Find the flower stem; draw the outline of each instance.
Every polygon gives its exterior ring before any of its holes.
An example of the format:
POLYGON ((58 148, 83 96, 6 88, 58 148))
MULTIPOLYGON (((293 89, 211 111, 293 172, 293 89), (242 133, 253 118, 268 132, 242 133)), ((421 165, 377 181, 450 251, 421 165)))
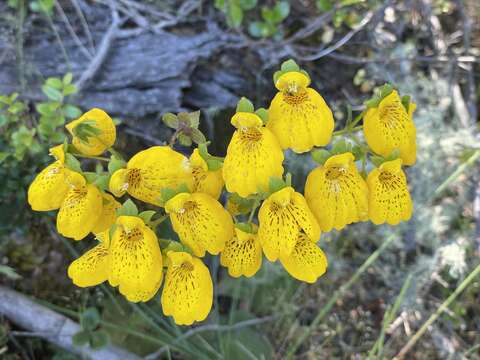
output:
POLYGON ((340 130, 333 132, 333 137, 338 136, 346 134, 361 131, 359 130, 363 129, 363 125, 360 125, 355 127, 349 128, 348 127, 341 130, 340 130))
POLYGON ((248 223, 252 222, 253 218, 254 215, 256 210, 260 204, 260 201, 257 199, 256 199, 253 206, 248 218, 248 223))
POLYGON ((448 307, 459 295, 480 273, 480 263, 462 282, 455 290, 437 309, 411 338, 395 357, 394 359, 402 359, 411 349, 433 323, 437 320, 440 315, 448 309, 448 307))
POLYGON ((71 154, 74 155, 76 157, 92 159, 94 159, 102 161, 106 161, 106 162, 110 161, 110 159, 105 157, 96 156, 92 156, 77 154, 71 154))

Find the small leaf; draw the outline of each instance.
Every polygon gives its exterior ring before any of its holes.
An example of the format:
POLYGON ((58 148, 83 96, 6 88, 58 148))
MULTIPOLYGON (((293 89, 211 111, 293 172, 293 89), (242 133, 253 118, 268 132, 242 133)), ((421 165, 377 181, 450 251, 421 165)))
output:
POLYGON ((206 142, 206 138, 202 132, 199 129, 193 128, 191 130, 191 139, 197 144, 207 143, 206 142))
POLYGON ((282 178, 270 177, 269 182, 269 190, 271 194, 272 194, 286 187, 287 186, 285 182, 282 178))
POLYGON ((70 84, 72 82, 73 78, 73 74, 70 72, 69 72, 65 74, 62 80, 63 84, 66 85, 70 84))
POLYGON ((82 171, 80 162, 71 154, 67 153, 66 155, 65 153, 65 165, 71 170, 76 172, 81 173, 82 171))
POLYGON ((228 7, 227 20, 229 26, 236 28, 240 27, 243 21, 243 16, 244 14, 242 8, 238 5, 232 2, 230 2, 228 7))
POLYGON ((130 199, 127 199, 120 208, 116 210, 117 217, 118 216, 137 216, 138 214, 138 209, 135 203, 130 199))
POLYGON ((82 115, 82 111, 77 107, 73 105, 67 104, 63 106, 62 109, 64 116, 68 118, 73 119, 80 117, 82 115))
POLYGON ((179 121, 176 115, 172 113, 167 113, 162 116, 162 121, 169 127, 174 129, 178 129, 179 123, 179 121))
POLYGON ((56 101, 62 101, 63 97, 62 93, 58 90, 54 88, 47 85, 43 85, 42 88, 42 92, 50 99, 56 101))
POLYGON ((209 171, 216 171, 222 168, 223 164, 223 162, 219 160, 215 159, 209 159, 206 161, 209 171))
POLYGON ((99 326, 100 322, 100 315, 98 311, 95 307, 89 307, 81 314, 80 319, 80 323, 83 329, 88 331, 92 331, 94 330, 99 326))
POLYGON ((385 159, 383 157, 379 156, 371 156, 371 158, 370 159, 373 164, 377 167, 378 167, 383 163, 385 159))
POLYGON ((251 101, 245 97, 242 97, 237 104, 236 111, 237 112, 246 112, 253 113, 254 111, 254 107, 251 101))
POLYGON ((257 38, 265 38, 269 36, 270 36, 269 26, 266 23, 258 21, 256 21, 250 23, 248 29, 250 35, 257 38))
POLYGON ((93 183, 95 185, 100 189, 104 191, 108 190, 109 188, 109 184, 110 176, 108 175, 99 175, 95 180, 93 183))
POLYGON ((284 72, 300 71, 300 67, 298 65, 293 59, 290 59, 282 63, 281 67, 281 71, 284 72))
POLYGON ((105 331, 101 330, 100 331, 96 331, 91 335, 89 343, 91 348, 95 350, 97 350, 105 347, 109 344, 110 340, 109 336, 105 331))
POLYGON ((409 111, 411 99, 411 96, 407 95, 403 95, 401 99, 401 102, 408 114, 409 111))
POLYGON ((72 341, 75 346, 83 346, 90 342, 90 333, 87 331, 80 331, 72 336, 72 341))
POLYGON ((398 159, 400 155, 400 150, 397 148, 395 148, 385 159, 386 161, 390 161, 398 159))
POLYGON ((333 6, 330 0, 317 0, 316 3, 317 8, 321 11, 324 12, 326 12, 332 9, 333 6))
POLYGON ((311 152, 312 159, 317 163, 321 165, 323 165, 331 156, 332 155, 328 150, 324 149, 316 149, 311 152))
POLYGON ((190 136, 188 136, 182 132, 178 136, 178 140, 180 144, 187 147, 192 145, 192 140, 190 136))
POLYGON ((46 85, 55 89, 60 90, 63 88, 63 83, 60 79, 56 78, 48 78, 45 83, 46 85))
POLYGON ((288 17, 290 10, 290 5, 288 1, 280 1, 274 6, 272 14, 273 14, 273 23, 277 24, 281 22, 286 18, 288 17))
POLYGON ((147 224, 151 221, 151 219, 156 213, 155 211, 151 210, 147 210, 138 214, 139 217, 142 218, 146 225, 147 224))
POLYGON ((244 10, 250 10, 254 8, 257 4, 257 0, 239 0, 238 2, 240 7, 244 10))
POLYGON ((235 227, 246 233, 250 233, 252 234, 256 233, 256 227, 252 226, 252 224, 250 223, 237 223, 236 222, 235 227))
POLYGON ((342 139, 342 140, 337 141, 333 146, 331 152, 333 154, 342 154, 349 151, 349 146, 346 141, 342 139))
POLYGON ((114 155, 112 155, 108 164, 108 170, 110 174, 112 174, 116 171, 126 166, 126 162, 122 159, 121 159, 114 155))
POLYGON ((200 122, 200 110, 188 113, 188 121, 191 128, 193 128, 198 129, 200 122))
POLYGON ((73 84, 67 84, 69 85, 65 85, 65 87, 63 89, 63 94, 64 96, 68 96, 76 93, 77 91, 77 89, 75 85, 73 84))

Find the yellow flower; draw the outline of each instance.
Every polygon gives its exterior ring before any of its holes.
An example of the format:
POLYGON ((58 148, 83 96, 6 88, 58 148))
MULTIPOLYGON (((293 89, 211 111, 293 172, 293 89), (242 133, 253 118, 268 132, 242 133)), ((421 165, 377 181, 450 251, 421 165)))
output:
POLYGON ((274 84, 279 91, 272 100, 269 110, 269 119, 266 127, 271 130, 277 138, 283 150, 284 149, 290 148, 297 153, 301 153, 309 151, 315 146, 325 146, 330 142, 334 127, 334 122, 332 112, 320 94, 315 90, 309 87, 310 79, 306 74, 298 71, 285 72, 274 84))
POLYGON ((262 263, 262 249, 256 233, 257 231, 256 226, 253 227, 253 233, 243 231, 236 227, 234 234, 231 239, 227 241, 224 249, 221 253, 220 261, 221 265, 228 268, 229 275, 236 278, 242 276, 250 277, 256 274, 260 268, 262 263))
POLYGON ((232 117, 231 123, 237 128, 233 135, 227 150, 223 168, 223 176, 225 181, 226 187, 229 192, 236 192, 242 197, 246 197, 259 191, 267 191, 270 177, 281 177, 283 173, 283 168, 282 164, 284 157, 283 153, 277 141, 271 131, 263 126, 260 117, 253 113, 239 112, 232 117))
POLYGON ((194 150, 190 158, 190 163, 192 168, 193 182, 193 192, 199 192, 208 194, 217 200, 220 196, 224 183, 222 175, 222 168, 211 172, 208 168, 207 162, 201 156, 198 149, 194 149, 194 150))
POLYGON ((101 109, 94 108, 84 114, 79 118, 66 125, 67 130, 69 131, 73 138, 72 143, 77 150, 85 155, 94 156, 101 154, 115 143, 116 135, 116 130, 115 125, 109 115, 101 109))
POLYGON ((115 196, 119 197, 127 192, 133 197, 142 201, 159 206, 162 189, 167 188, 175 189, 182 184, 186 184, 191 189, 193 181, 190 164, 186 157, 167 146, 156 146, 140 152, 133 156, 129 161, 126 169, 120 169, 113 173, 109 185, 109 189, 115 196))
POLYGON ((121 207, 120 203, 116 201, 112 195, 105 193, 102 194, 103 200, 103 205, 101 214, 98 219, 98 220, 92 230, 93 233, 96 234, 109 230, 111 226, 115 223, 116 217, 116 210, 121 207))
POLYGON ((220 203, 209 195, 202 193, 180 193, 175 196, 165 204, 165 210, 170 216, 173 228, 178 235, 182 243, 191 249, 194 254, 199 257, 203 257, 206 251, 213 255, 217 255, 224 248, 226 241, 230 239, 233 235, 233 220, 229 213, 224 209, 220 203))
POLYGON ((179 252, 171 251, 166 254, 169 258, 169 263, 161 299, 163 311, 166 316, 172 316, 176 324, 181 325, 190 325, 195 321, 203 321, 208 315, 211 309, 213 300, 213 285, 209 270, 201 260, 185 252, 179 252))
POLYGON ((354 157, 352 153, 348 152, 346 153, 332 156, 327 160, 323 166, 319 166, 310 173, 307 178, 305 188, 305 197, 310 208, 318 221, 322 231, 327 232, 333 228, 340 230, 348 224, 360 221, 364 221, 368 219, 368 191, 367 186, 364 180, 358 172, 354 162, 354 157))
POLYGON ((370 148, 377 154, 387 157, 397 148, 400 153, 400 157, 403 161, 403 165, 413 165, 416 160, 416 131, 414 123, 412 119, 414 111, 416 107, 415 103, 410 103, 408 113, 402 103, 398 92, 394 90, 380 102, 378 107, 368 109, 364 117, 364 132, 366 140, 370 148))
POLYGON ((64 162, 65 157, 63 147, 63 145, 59 145, 50 149, 50 154, 56 158, 55 162, 49 165, 38 174, 29 187, 28 192, 28 201, 33 210, 38 211, 48 211, 58 209, 61 205, 69 189, 68 185, 66 181, 66 176, 70 171, 65 167, 64 162))
POLYGON ((269 196, 263 203, 259 211, 258 217, 259 221, 259 229, 258 236, 264 252, 268 260, 275 261, 281 256, 287 256, 292 252, 297 240, 299 232, 304 231, 311 240, 316 243, 320 236, 320 228, 318 223, 308 206, 303 196, 291 187, 286 187, 269 196))
POLYGON ((147 227, 141 218, 132 216, 119 216, 116 221, 116 226, 112 236, 110 248, 108 281, 113 286, 119 286, 119 292, 132 302, 148 301, 155 295, 159 288, 163 277, 163 266, 162 257, 157 237, 153 231, 147 227))
POLYGON ((367 182, 369 190, 369 217, 372 222, 377 225, 386 222, 392 225, 396 225, 401 221, 406 221, 410 219, 413 209, 413 204, 408 190, 406 177, 401 167, 402 163, 402 159, 398 159, 385 162, 370 172, 367 178, 367 182))
POLYGON ((81 240, 91 232, 98 220, 102 212, 102 195, 98 188, 94 185, 88 184, 82 175, 74 172, 70 172, 67 181, 70 187, 63 201, 57 216, 57 229, 59 233, 66 237, 72 238, 76 240, 81 240))
POLYGON ((76 286, 81 287, 88 287, 97 285, 102 283, 108 279, 108 271, 109 257, 108 244, 103 243, 101 242, 74 261, 70 265, 68 268, 68 275, 76 286))
POLYGON ((289 256, 280 256, 280 261, 289 274, 296 279, 310 283, 314 283, 321 276, 326 272, 327 266, 327 259, 323 251, 303 233, 300 233, 293 250, 289 256))

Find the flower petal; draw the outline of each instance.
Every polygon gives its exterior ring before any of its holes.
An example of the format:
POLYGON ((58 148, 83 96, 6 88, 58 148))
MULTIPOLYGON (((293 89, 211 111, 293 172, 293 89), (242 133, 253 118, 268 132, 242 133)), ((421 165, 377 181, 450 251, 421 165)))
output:
POLYGON ((233 220, 229 213, 223 208, 219 202, 207 194, 199 193, 189 194, 185 193, 181 193, 168 201, 165 205, 166 212, 169 213, 173 228, 178 235, 182 243, 190 248, 196 256, 203 257, 207 251, 213 255, 217 255, 224 248, 226 241, 230 239, 233 235, 233 220))
POLYGON ((195 321, 203 321, 208 315, 211 309, 213 301, 213 285, 209 270, 200 259, 193 257, 189 254, 184 252, 176 252, 170 251, 168 255, 170 262, 167 272, 161 300, 163 311, 166 316, 173 316, 175 323, 179 325, 190 325, 195 321))
POLYGON ((220 261, 221 265, 227 267, 229 275, 236 278, 242 276, 250 277, 256 274, 260 268, 262 263, 262 252, 261 245, 257 237, 257 234, 244 232, 237 228, 235 228, 234 236, 229 240, 227 242, 224 249, 221 254, 220 261))
POLYGON ((96 234, 101 233, 105 231, 110 229, 111 226, 115 223, 116 217, 116 210, 121 207, 121 204, 118 202, 110 194, 102 193, 103 200, 102 198, 103 205, 101 214, 98 220, 91 231, 96 234))
POLYGON ((76 286, 83 287, 88 287, 100 284, 107 280, 108 276, 108 248, 103 242, 88 251, 69 265, 68 270, 68 275, 76 286))
POLYGON ((47 211, 59 209, 69 189, 69 187, 66 181, 66 174, 68 171, 60 161, 56 161, 48 166, 39 173, 29 187, 28 192, 28 201, 33 210, 38 211, 47 211))
POLYGON ((217 170, 213 171, 208 170, 208 166, 204 159, 201 156, 198 150, 199 149, 195 149, 190 157, 190 161, 192 170, 193 180, 193 192, 199 192, 208 194, 215 199, 219 198, 224 185, 223 177, 221 168, 217 170))
POLYGON ((299 234, 297 242, 291 254, 287 256, 281 256, 280 261, 289 274, 295 278, 309 283, 313 283, 326 272, 327 266, 327 259, 323 251, 303 233, 299 234))

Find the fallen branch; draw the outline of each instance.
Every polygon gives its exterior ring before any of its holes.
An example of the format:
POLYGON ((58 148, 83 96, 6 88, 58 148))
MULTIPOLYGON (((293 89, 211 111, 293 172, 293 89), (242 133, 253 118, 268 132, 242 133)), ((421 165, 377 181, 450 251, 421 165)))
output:
POLYGON ((85 346, 81 347, 74 345, 71 337, 82 329, 76 322, 51 310, 35 302, 24 295, 0 285, 0 315, 4 316, 20 327, 26 330, 23 334, 29 334, 43 339, 70 352, 89 359, 96 360, 139 360, 139 357, 120 348, 111 345, 96 351, 85 346))

